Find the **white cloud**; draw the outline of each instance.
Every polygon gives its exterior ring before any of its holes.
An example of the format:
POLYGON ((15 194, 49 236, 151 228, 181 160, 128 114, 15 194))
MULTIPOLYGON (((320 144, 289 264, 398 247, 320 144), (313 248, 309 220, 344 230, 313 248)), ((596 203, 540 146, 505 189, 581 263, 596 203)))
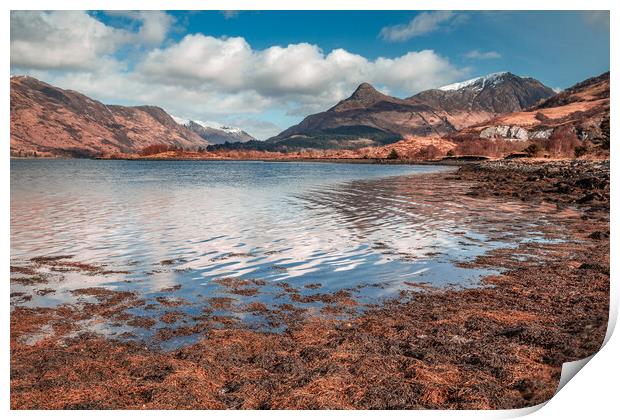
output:
POLYGON ((460 15, 450 11, 435 11, 433 12, 423 12, 418 14, 406 24, 402 24, 384 27, 380 33, 380 37, 387 41, 400 42, 408 40, 412 38, 437 31, 444 25, 456 23, 461 20, 464 15, 460 15))
POLYGON ((100 60, 116 51, 121 43, 126 42, 127 32, 107 26, 84 12, 70 11, 37 12, 23 11, 12 11, 10 17, 11 39, 10 44, 11 66, 52 69, 82 69, 95 68, 100 60))
POLYGON ((138 23, 139 28, 136 32, 106 25, 94 17, 82 11, 12 11, 10 16, 11 38, 10 44, 11 54, 11 66, 44 69, 94 69, 100 67, 102 61, 111 60, 114 53, 127 44, 152 46, 157 45, 164 41, 174 21, 173 17, 164 12, 157 11, 123 12, 109 12, 109 14, 125 17, 138 23))
POLYGON ((176 21, 174 17, 163 11, 139 11, 117 10, 111 10, 103 12, 108 16, 124 18, 131 22, 132 30, 125 30, 127 33, 126 38, 129 42, 143 44, 147 46, 155 46, 161 44, 166 38, 176 21))
POLYGON ((274 46, 261 50, 254 50, 244 38, 218 38, 198 34, 185 36, 181 41, 166 48, 152 50, 136 68, 143 77, 154 82, 172 85, 201 86, 223 92, 233 92, 252 91, 264 97, 296 102, 304 108, 309 102, 321 106, 331 104, 349 94, 359 83, 367 81, 391 91, 413 94, 420 90, 438 86, 464 75, 464 70, 455 68, 449 61, 430 50, 411 52, 396 58, 378 58, 374 61, 342 49, 337 49, 325 54, 318 46, 306 43, 293 44, 286 46, 274 46))
POLYGON ((469 51, 463 55, 469 59, 479 59, 483 60, 488 59, 497 59, 501 58, 501 54, 495 51, 490 51, 484 52, 476 49, 474 50, 469 51))
POLYGON ((320 90, 330 83, 333 76, 331 72, 332 63, 317 46, 305 43, 288 45, 287 47, 273 46, 265 50, 255 52, 252 63, 246 63, 248 67, 247 75, 254 80, 250 83, 258 90, 264 94, 269 95, 304 93, 311 93, 320 90))
POLYGON ((221 116, 233 113, 241 114, 258 112, 275 105, 271 99, 262 96, 253 91, 247 90, 236 92, 223 92, 216 90, 211 87, 198 84, 193 86, 182 84, 165 84, 150 80, 135 72, 116 72, 103 70, 96 72, 73 72, 60 75, 48 74, 44 80, 48 80, 59 86, 76 90, 90 96, 97 98, 106 103, 137 104, 159 105, 172 114, 193 119, 217 119, 221 116))
POLYGON ((134 19, 141 22, 140 28, 137 34, 138 39, 148 45, 160 45, 165 39, 175 21, 171 15, 161 11, 139 11, 137 12, 132 12, 130 16, 134 19))
POLYGON ((438 55, 432 50, 423 50, 418 52, 410 52, 402 56, 393 59, 383 58, 378 58, 374 64, 374 70, 373 80, 376 84, 380 84, 392 89, 396 89, 413 94, 426 89, 438 87, 449 81, 459 80, 467 73, 468 69, 459 69, 455 67, 445 58, 438 55))
POLYGON ((174 115, 197 120, 213 120, 243 127, 259 138, 275 134, 280 129, 272 123, 262 125, 255 120, 257 115, 278 115, 280 125, 287 124, 293 114, 297 118, 326 109, 349 96, 360 83, 368 81, 384 92, 401 96, 410 96, 422 90, 447 84, 466 77, 469 69, 455 67, 448 59, 431 50, 413 51, 397 57, 381 57, 372 59, 340 49, 325 52, 317 45, 302 43, 255 49, 242 37, 214 37, 201 34, 189 34, 175 42, 166 37, 173 22, 160 12, 115 12, 118 17, 131 20, 129 27, 117 28, 104 24, 91 15, 81 12, 12 12, 11 17, 11 64, 13 73, 27 73, 63 88, 73 89, 106 103, 159 105, 174 115), (116 50, 129 43, 139 43, 140 48, 129 55, 115 55, 116 50), (238 120, 252 125, 234 124, 238 120))
POLYGON ((246 64, 251 58, 253 54, 251 48, 242 37, 226 38, 216 38, 199 34, 185 36, 180 42, 163 49, 155 49, 149 52, 145 58, 137 67, 139 72, 158 81, 192 85, 197 82, 210 83, 228 89, 238 88, 244 84, 243 78, 246 64))

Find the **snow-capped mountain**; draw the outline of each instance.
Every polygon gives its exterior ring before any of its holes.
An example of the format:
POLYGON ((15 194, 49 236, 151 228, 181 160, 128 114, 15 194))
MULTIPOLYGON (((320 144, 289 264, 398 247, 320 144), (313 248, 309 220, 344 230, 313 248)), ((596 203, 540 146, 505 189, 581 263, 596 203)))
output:
POLYGON ((422 92, 409 98, 429 105, 436 109, 446 112, 453 117, 455 127, 463 126, 459 121, 465 114, 469 115, 464 123, 469 124, 473 123, 472 117, 487 119, 498 114, 520 111, 535 105, 542 100, 553 96, 556 92, 535 79, 527 77, 521 77, 508 72, 498 72, 422 92))
POLYGON ((576 84, 524 111, 507 114, 502 114, 494 118, 462 130, 460 134, 464 137, 478 137, 487 139, 530 140, 542 141, 551 137, 554 133, 559 131, 563 137, 573 134, 580 140, 586 140, 594 146, 599 147, 604 150, 609 147, 609 121, 610 109, 609 100, 610 72, 599 75, 576 84))
POLYGON ((211 123, 200 121, 196 121, 173 116, 174 120, 179 124, 189 129, 212 144, 222 144, 228 142, 246 142, 251 140, 255 140, 255 138, 240 128, 221 125, 215 123, 211 123), (218 127, 213 127, 213 125, 218 125, 218 127))
POLYGON ((500 114, 519 111, 528 108, 553 95, 553 90, 533 78, 523 78, 508 72, 500 72, 421 92, 408 98, 402 99, 383 94, 367 83, 362 83, 349 98, 345 99, 326 111, 308 116, 302 121, 268 140, 280 144, 293 147, 340 148, 382 144, 393 142, 407 136, 445 136, 469 126, 483 122, 500 114))
POLYGON ((218 128, 221 130, 231 134, 240 135, 244 133, 245 133, 241 128, 235 127, 225 126, 223 125, 218 128))
POLYGON ((505 78, 509 77, 509 72, 497 72, 484 76, 478 77, 464 81, 451 84, 444 86, 438 88, 438 90, 447 91, 452 91, 459 90, 465 88, 469 88, 479 90, 481 90, 489 86, 493 86, 502 82, 505 78))

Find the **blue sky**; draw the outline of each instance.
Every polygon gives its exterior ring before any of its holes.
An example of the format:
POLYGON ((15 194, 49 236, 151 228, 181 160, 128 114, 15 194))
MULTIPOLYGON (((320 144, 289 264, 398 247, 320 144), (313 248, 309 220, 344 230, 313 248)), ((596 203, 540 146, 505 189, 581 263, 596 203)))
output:
POLYGON ((200 32, 217 36, 243 36, 256 48, 266 48, 275 44, 283 45, 302 42, 318 44, 326 51, 341 48, 371 58, 382 56, 398 56, 412 50, 431 49, 461 65, 472 67, 472 76, 507 70, 520 75, 531 75, 549 86, 565 88, 592 75, 609 70, 609 26, 601 25, 599 20, 587 20, 582 12, 465 12, 466 20, 431 33, 401 42, 387 42, 378 36, 382 28, 392 25, 406 23, 421 12, 411 11, 280 11, 247 11, 228 19, 216 12, 172 13, 187 20, 185 31, 174 36, 178 40, 186 33, 200 32), (476 60, 464 57, 466 53, 476 49, 482 51, 497 51, 502 58, 476 60))
POLYGON ((602 12, 483 12, 339 11, 151 12, 33 12, 11 13, 11 67, 14 74, 26 73, 62 87, 75 89, 107 103, 160 105, 175 116, 203 121, 212 125, 222 124, 241 126, 259 138, 265 138, 297 122, 309 113, 324 110, 350 94, 357 84, 367 80, 386 93, 404 97, 422 90, 497 71, 510 71, 518 75, 535 77, 552 88, 564 88, 609 69, 609 14, 602 12))

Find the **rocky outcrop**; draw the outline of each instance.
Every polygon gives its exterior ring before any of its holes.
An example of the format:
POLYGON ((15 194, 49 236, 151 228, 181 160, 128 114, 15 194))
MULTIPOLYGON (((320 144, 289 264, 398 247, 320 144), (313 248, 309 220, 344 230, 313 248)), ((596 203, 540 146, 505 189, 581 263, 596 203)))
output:
POLYGON ((518 141, 533 139, 548 139, 553 132, 553 129, 547 129, 531 130, 531 131, 519 126, 514 126, 502 125, 500 126, 492 126, 484 128, 480 133, 480 138, 491 139, 520 140, 518 141))
POLYGON ((521 140, 527 140, 529 135, 528 131, 521 127, 515 126, 494 126, 488 127, 481 131, 480 137, 485 138, 499 138, 521 140))
POLYGON ((106 105, 75 91, 61 89, 27 76, 11 77, 10 114, 11 129, 10 134, 11 156, 44 156, 97 157, 128 153, 136 153, 148 146, 157 145, 164 145, 168 147, 194 149, 210 144, 186 127, 176 123, 173 118, 162 109, 155 106, 138 106, 134 107, 106 105))
POLYGON ((528 139, 533 140, 539 140, 546 139, 550 138, 553 132, 553 128, 549 128, 545 129, 541 129, 528 131, 528 139))

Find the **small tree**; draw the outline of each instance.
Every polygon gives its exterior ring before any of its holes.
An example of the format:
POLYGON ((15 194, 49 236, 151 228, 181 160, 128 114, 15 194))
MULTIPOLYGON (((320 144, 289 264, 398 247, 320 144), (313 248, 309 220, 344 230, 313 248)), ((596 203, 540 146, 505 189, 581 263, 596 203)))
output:
POLYGON ((388 156, 387 155, 387 159, 394 160, 398 159, 399 157, 398 152, 393 148, 392 148, 388 156))
POLYGON ((452 148, 451 150, 448 150, 446 154, 447 157, 451 157, 455 156, 455 152, 452 148))

